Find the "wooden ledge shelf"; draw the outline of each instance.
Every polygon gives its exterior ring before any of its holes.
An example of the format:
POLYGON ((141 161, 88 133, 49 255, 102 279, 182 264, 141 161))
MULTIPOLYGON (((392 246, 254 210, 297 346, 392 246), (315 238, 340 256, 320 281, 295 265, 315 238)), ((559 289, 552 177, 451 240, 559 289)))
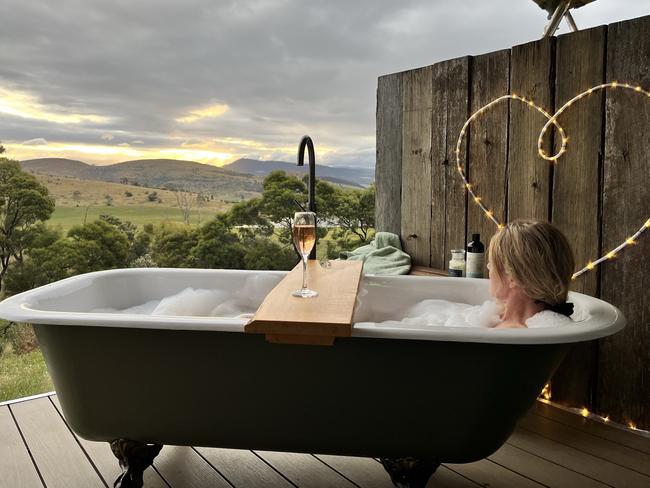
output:
POLYGON ((332 345, 337 337, 350 337, 355 304, 363 266, 361 261, 331 261, 330 266, 323 268, 317 260, 309 260, 307 267, 307 286, 318 292, 318 296, 311 298, 302 298, 291 296, 292 292, 301 288, 302 282, 302 262, 297 265, 266 297, 253 318, 245 327, 245 333, 265 334, 267 341, 274 343, 291 344, 332 345))

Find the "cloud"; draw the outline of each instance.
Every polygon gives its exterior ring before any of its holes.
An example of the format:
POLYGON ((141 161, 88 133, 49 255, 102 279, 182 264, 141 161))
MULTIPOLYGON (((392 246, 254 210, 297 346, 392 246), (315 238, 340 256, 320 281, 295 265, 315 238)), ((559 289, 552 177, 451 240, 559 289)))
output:
POLYGON ((215 118, 220 116, 227 112, 229 108, 226 104, 214 104, 198 109, 192 110, 186 115, 175 119, 177 122, 185 124, 192 123, 202 119, 209 118, 215 118))
MULTIPOLYGON (((164 154, 219 164, 231 157, 294 158, 301 135, 313 136, 320 163, 374 165, 376 83, 378 76, 468 54, 488 52, 540 38, 547 14, 530 1, 515 2, 508 0, 450 2, 443 0, 332 0, 325 2, 302 2, 298 0, 150 0, 105 2, 100 0, 4 0, 0 4, 0 126, 5 147, 11 142, 19 159, 26 149, 19 141, 44 137, 55 155, 70 154, 101 164, 127 158, 164 154), (132 140, 132 149, 95 143, 132 140)), ((581 28, 648 14, 646 4, 637 0, 601 0, 576 10, 573 17, 581 28)))
POLYGON ((102 134, 101 137, 102 140, 106 141, 110 141, 114 139, 114 136, 111 134, 102 134))
POLYGON ((86 123, 95 124, 108 122, 110 118, 99 115, 93 114, 78 113, 67 108, 51 104, 49 105, 41 103, 39 97, 27 92, 0 87, 0 113, 8 115, 22 118, 42 120, 59 124, 81 124, 86 123))
POLYGON ((30 139, 22 142, 22 145, 27 146, 47 145, 48 141, 46 139, 42 138, 33 138, 35 139, 30 139))

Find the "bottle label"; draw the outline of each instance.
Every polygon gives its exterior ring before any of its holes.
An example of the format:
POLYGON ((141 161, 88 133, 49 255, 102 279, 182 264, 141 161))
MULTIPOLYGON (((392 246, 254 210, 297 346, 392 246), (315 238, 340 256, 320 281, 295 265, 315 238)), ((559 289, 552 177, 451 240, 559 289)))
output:
POLYGON ((461 269, 454 269, 450 268, 449 271, 449 276, 454 277, 462 277, 463 275, 463 270, 461 269))
POLYGON ((468 252, 466 256, 466 276, 473 278, 483 278, 483 270, 485 258, 485 253, 480 253, 468 252))

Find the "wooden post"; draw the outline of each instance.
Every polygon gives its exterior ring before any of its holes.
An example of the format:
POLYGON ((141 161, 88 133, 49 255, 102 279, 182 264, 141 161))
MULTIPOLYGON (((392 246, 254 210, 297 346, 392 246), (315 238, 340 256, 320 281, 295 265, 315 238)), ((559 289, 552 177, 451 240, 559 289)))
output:
MULTIPOLYGON (((625 255, 603 264, 601 271, 601 298, 621 308, 627 319, 627 327, 620 333, 599 341, 598 383, 596 409, 618 421, 637 423, 638 428, 649 429, 650 425, 648 366, 650 362, 650 236, 646 236, 639 244, 625 250, 625 255)), ((602 239, 604 252, 611 249, 643 224, 650 208, 650 165, 648 161, 650 153, 650 99, 628 90, 608 90, 606 97, 605 136, 605 151, 603 178, 602 239)), ((638 83, 650 89, 650 16, 610 25, 608 29, 607 52, 607 81, 616 81, 638 83)))
MULTIPOLYGON (((456 159, 455 152, 457 136, 468 115, 469 99, 468 79, 469 75, 469 57, 464 57, 441 62, 432 66, 432 91, 433 121, 431 135, 432 166, 431 179, 431 252, 430 267, 446 270, 451 248, 465 247, 465 228, 466 196, 461 179, 457 172, 455 163, 456 159)), ((463 146, 462 159, 466 160, 466 142, 463 146)), ((466 171, 466 162, 462 165, 466 171)))
POLYGON ((378 81, 377 98, 376 128, 377 134, 375 179, 376 185, 376 230, 381 231, 388 231, 399 235, 401 230, 401 194, 402 172, 402 114, 401 73, 379 77, 378 81))
MULTIPOLYGON (((537 151, 537 142, 540 130, 546 120, 541 114, 520 102, 512 101, 510 113, 508 164, 508 191, 507 220, 511 221, 520 218, 533 218, 545 220, 549 218, 549 188, 551 172, 550 163, 540 158, 537 151)), ((553 113, 553 92, 552 83, 554 67, 554 38, 546 38, 535 42, 513 47, 511 53, 511 76, 510 80, 511 92, 533 100, 538 105, 544 107, 546 111, 553 113)), ((543 146, 547 152, 551 152, 552 142, 549 136, 543 146)))
MULTIPOLYGON (((469 163, 468 176, 477 194, 483 197, 486 203, 499 221, 506 221, 506 198, 509 104, 504 102, 473 122, 469 130, 469 163)), ((510 49, 473 57, 471 75, 471 114, 496 98, 509 92, 510 62, 510 49)), ((482 241, 487 245, 497 229, 493 222, 487 218, 473 201, 469 201, 467 213, 467 235, 480 232, 482 241)), ((483 275, 488 276, 486 266, 483 275)))
MULTIPOLYGON (((577 269, 600 255, 600 226, 599 222, 600 174, 602 162, 603 92, 598 92, 574 105, 559 120, 569 139, 568 150, 554 166, 552 192, 552 221, 567 237, 574 253, 577 269)), ((558 108, 582 91, 604 82, 604 60, 606 27, 598 27, 573 34, 561 36, 557 39, 555 105, 558 108)), ((597 344, 593 341, 575 345, 552 380, 552 390, 553 400, 566 405, 579 405, 592 406, 592 397, 595 385, 597 344)), ((572 290, 597 297, 598 270, 583 275, 572 284, 572 290)), ((554 147, 556 152, 561 148, 561 140, 556 140, 554 147)))
POLYGON ((413 264, 430 266, 430 250, 432 181, 431 154, 432 110, 432 95, 431 80, 432 66, 404 72, 402 80, 403 114, 402 153, 401 236, 405 251, 412 257, 413 264))

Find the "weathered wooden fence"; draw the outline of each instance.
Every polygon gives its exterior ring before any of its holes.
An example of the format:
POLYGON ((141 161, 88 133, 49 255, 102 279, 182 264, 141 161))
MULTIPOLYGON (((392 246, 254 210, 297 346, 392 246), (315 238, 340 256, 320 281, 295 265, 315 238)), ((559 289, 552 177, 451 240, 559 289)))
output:
MULTIPOLYGON (((516 93, 531 99, 551 113, 578 93, 600 83, 612 81, 634 83, 650 89, 650 16, 530 43, 487 54, 444 61, 429 66, 379 77, 377 96, 377 229, 398 233, 415 264, 446 269, 452 248, 463 247, 471 233, 479 231, 487 244, 497 227, 468 198, 456 169, 455 144, 463 123, 473 111, 502 94, 516 93)), ((580 267, 613 247, 637 230, 650 214, 650 99, 629 90, 600 91, 577 103, 559 119, 569 138, 568 151, 557 164, 550 164, 537 155, 537 140, 545 117, 518 102, 503 103, 472 125, 462 151, 464 168, 476 190, 501 221, 523 218, 548 219, 562 229, 570 240, 580 267)), ((619 307, 628 319, 627 329, 613 337, 575 346, 552 380, 553 400, 570 406, 585 407, 623 423, 633 422, 642 429, 650 426, 650 234, 620 256, 578 279, 572 289, 597 296, 619 307)), ((547 152, 559 147, 552 134, 545 142, 547 152)))

